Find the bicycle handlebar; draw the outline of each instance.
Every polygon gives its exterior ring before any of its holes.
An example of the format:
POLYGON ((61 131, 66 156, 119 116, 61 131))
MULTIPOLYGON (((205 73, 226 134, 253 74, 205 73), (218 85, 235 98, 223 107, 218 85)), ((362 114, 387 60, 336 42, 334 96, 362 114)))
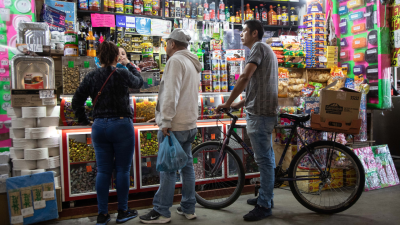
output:
POLYGON ((239 111, 238 109, 230 108, 228 112, 226 108, 223 108, 219 110, 219 113, 224 113, 228 115, 230 117, 236 120, 238 120, 238 117, 230 113, 234 112, 239 111))

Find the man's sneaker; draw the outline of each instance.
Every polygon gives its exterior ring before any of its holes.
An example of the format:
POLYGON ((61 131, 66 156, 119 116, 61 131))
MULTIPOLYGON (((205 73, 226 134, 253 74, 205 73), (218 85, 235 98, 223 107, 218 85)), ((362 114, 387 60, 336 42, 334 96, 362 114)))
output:
POLYGON ((118 210, 118 215, 116 221, 118 224, 126 222, 129 220, 136 218, 138 216, 138 212, 136 210, 128 209, 128 210, 124 212, 123 210, 118 210))
POLYGON ((180 215, 184 215, 186 218, 190 220, 198 218, 197 217, 197 215, 195 213, 191 214, 187 214, 182 211, 181 207, 178 207, 177 209, 177 213, 180 215))
POLYGON ((245 221, 258 221, 268 217, 272 215, 272 211, 270 208, 266 209, 265 207, 262 207, 258 205, 256 205, 254 209, 244 216, 243 217, 245 221))
MULTIPOLYGON (((249 199, 247 200, 247 204, 251 205, 255 205, 253 206, 257 205, 258 197, 257 198, 249 199)), ((271 201, 271 208, 274 208, 274 203, 272 198, 271 201)))
POLYGON ((141 222, 143 223, 150 224, 160 224, 167 223, 171 221, 171 218, 167 218, 163 216, 153 209, 152 211, 151 211, 147 214, 139 217, 141 222))
POLYGON ((96 225, 106 225, 111 219, 109 214, 108 213, 106 217, 104 214, 99 214, 97 218, 97 222, 96 225))

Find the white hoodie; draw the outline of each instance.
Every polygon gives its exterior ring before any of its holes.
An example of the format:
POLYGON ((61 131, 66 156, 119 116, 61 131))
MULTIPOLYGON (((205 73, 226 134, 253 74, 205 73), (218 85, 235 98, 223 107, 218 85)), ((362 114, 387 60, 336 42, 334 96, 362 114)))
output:
POLYGON ((197 127, 196 123, 198 116, 198 94, 200 79, 200 73, 202 69, 202 65, 199 61, 197 56, 185 49, 175 52, 173 56, 168 61, 166 65, 160 86, 155 115, 156 113, 156 123, 161 128, 170 128, 174 131, 180 131, 189 130, 197 127))

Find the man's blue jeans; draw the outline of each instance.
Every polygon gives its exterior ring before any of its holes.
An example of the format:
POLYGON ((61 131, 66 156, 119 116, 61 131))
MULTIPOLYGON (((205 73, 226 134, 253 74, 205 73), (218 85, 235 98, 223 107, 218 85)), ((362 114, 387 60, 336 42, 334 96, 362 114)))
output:
POLYGON ((267 208, 271 208, 271 199, 273 199, 273 195, 275 172, 274 173, 275 163, 275 157, 274 152, 272 146, 272 133, 275 126, 277 122, 277 117, 275 116, 272 117, 252 115, 248 113, 246 118, 247 122, 247 133, 250 139, 255 156, 255 160, 259 168, 260 174, 260 179, 261 187, 259 190, 259 195, 258 199, 257 204, 267 208))
MULTIPOLYGON (((173 133, 181 145, 183 149, 186 153, 188 157, 188 161, 185 167, 181 169, 180 173, 182 176, 182 199, 180 204, 183 212, 187 214, 193 214, 195 211, 195 206, 196 202, 195 195, 195 176, 194 172, 192 150, 191 152, 192 143, 195 139, 197 128, 185 131, 173 131, 173 133)), ((169 210, 173 203, 176 179, 176 172, 160 172, 160 186, 158 190, 153 199, 154 210, 161 214, 163 216, 168 218, 171 217, 171 213, 169 210)), ((158 142, 161 143, 165 138, 161 130, 158 133, 158 142)))
POLYGON ((134 136, 134 129, 132 119, 124 117, 122 119, 119 117, 117 118, 96 118, 92 127, 92 140, 95 151, 97 164, 96 191, 97 189, 98 210, 99 214, 108 214, 108 206, 109 188, 115 160, 115 167, 117 175, 116 179, 116 183, 118 203, 118 210, 128 210, 128 201, 130 174, 134 151, 134 145, 135 141, 134 136))

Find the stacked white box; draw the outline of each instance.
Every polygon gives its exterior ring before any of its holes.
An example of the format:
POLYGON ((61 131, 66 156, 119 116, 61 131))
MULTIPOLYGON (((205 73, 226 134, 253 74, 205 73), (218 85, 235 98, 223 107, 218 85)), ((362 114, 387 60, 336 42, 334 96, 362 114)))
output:
POLYGON ((9 121, 10 131, 10 136, 13 140, 13 146, 10 150, 10 157, 12 160, 12 176, 18 176, 27 175, 35 173, 45 172, 47 170, 55 170, 55 177, 60 175, 60 148, 59 137, 56 128, 59 122, 60 108, 59 106, 40 106, 36 107, 11 107, 7 109, 7 115, 12 119, 9 121))

